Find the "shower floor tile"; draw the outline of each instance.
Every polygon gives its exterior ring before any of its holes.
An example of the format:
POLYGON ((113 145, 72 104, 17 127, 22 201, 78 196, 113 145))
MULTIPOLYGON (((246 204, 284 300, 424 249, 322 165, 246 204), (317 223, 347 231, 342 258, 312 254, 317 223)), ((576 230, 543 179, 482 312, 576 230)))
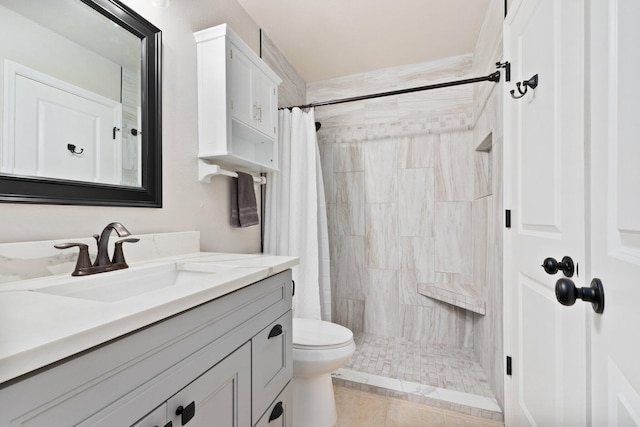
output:
POLYGON ((356 351, 348 363, 333 375, 335 384, 403 399, 473 415, 501 421, 504 417, 479 364, 475 359, 472 349, 467 349, 409 341, 401 338, 390 338, 361 333, 354 333, 356 351))

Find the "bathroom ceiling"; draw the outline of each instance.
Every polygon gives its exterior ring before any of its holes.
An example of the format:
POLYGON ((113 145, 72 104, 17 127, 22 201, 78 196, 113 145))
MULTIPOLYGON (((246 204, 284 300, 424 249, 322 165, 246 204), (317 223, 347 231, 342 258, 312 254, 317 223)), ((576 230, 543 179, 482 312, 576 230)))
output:
POLYGON ((373 70, 428 61, 451 56, 472 53, 490 0, 237 0, 279 48, 298 72, 308 83, 373 70))

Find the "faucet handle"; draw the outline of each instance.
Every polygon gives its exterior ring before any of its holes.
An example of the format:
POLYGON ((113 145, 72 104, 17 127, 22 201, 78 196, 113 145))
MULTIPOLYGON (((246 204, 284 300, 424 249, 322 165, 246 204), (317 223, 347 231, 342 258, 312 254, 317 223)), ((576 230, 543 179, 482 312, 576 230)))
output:
POLYGON ((66 249, 74 247, 79 247, 79 252, 75 268, 71 276, 76 276, 81 275, 81 270, 91 267, 91 261, 89 255, 88 248, 88 244, 78 243, 66 243, 54 245, 55 248, 60 249, 66 249))
POLYGON ((114 254, 112 260, 112 264, 124 264, 124 268, 128 267, 125 260, 123 251, 122 247, 123 243, 135 243, 139 241, 139 238, 125 238, 127 239, 122 239, 116 242, 115 245, 114 254))

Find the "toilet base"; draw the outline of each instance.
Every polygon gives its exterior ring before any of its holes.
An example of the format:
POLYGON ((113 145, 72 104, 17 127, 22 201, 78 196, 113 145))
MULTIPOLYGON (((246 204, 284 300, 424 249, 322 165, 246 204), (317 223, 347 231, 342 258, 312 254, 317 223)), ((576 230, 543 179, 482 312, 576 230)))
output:
POLYGON ((314 427, 334 427, 337 422, 337 414, 331 374, 326 374, 310 377, 295 377, 292 379, 293 393, 293 425, 297 426, 314 427))

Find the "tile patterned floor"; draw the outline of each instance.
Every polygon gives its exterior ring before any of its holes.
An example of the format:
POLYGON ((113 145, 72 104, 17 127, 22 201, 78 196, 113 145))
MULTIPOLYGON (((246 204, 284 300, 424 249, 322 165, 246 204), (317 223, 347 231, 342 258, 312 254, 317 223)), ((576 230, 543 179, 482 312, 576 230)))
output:
POLYGON ((480 366, 476 361, 472 349, 463 349, 410 341, 400 338, 388 338, 362 333, 354 333, 354 340, 356 344, 356 351, 345 367, 352 370, 404 380, 488 397, 494 397, 492 391, 480 366))
POLYGON ((503 423, 431 407, 402 400, 338 386, 334 386, 338 419, 336 427, 504 427, 503 423))
POLYGON ((422 404, 484 418, 490 420, 502 421, 503 417, 481 367, 476 361, 472 350, 409 341, 401 338, 385 338, 363 333, 355 333, 356 351, 345 367, 334 374, 335 385, 422 404))

